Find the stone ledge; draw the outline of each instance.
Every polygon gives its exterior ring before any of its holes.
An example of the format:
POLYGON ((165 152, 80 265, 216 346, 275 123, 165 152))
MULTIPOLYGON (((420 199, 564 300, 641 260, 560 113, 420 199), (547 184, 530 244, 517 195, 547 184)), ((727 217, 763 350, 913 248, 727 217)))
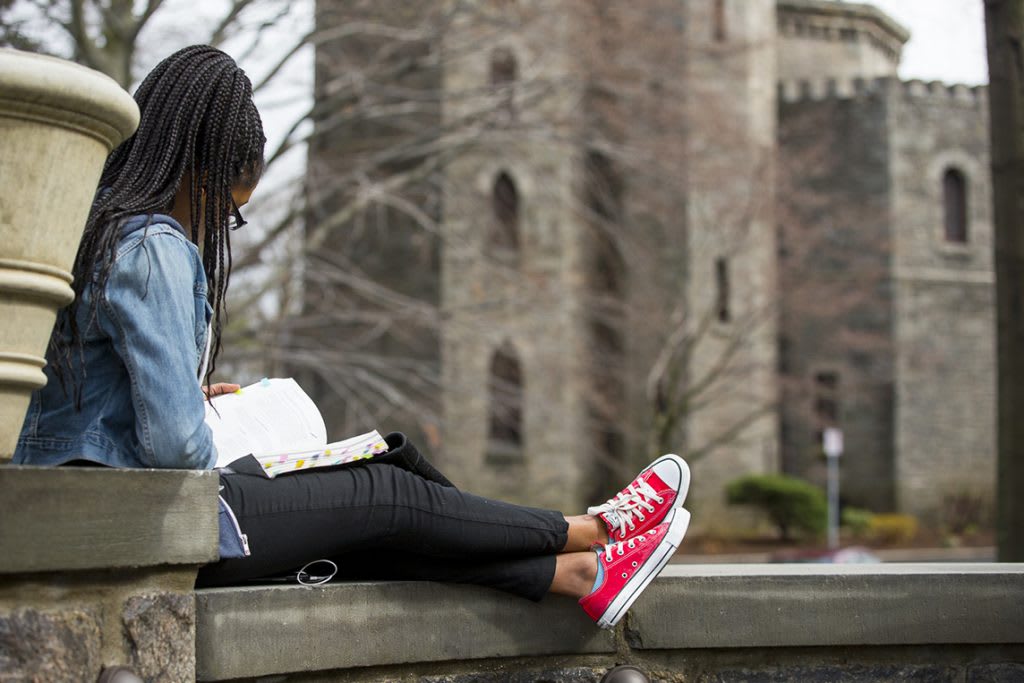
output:
POLYGON ((214 472, 179 470, 136 470, 101 468, 58 468, 0 465, 0 574, 174 565, 199 565, 218 559, 217 477, 214 472))
MULTIPOLYGON (((670 565, 633 607, 625 624, 625 644, 637 651, 774 647, 1024 643, 1024 564, 851 565, 670 565)), ((538 605, 479 587, 400 582, 335 584, 322 587, 260 586, 197 591, 197 678, 207 681, 326 670, 493 658, 616 652, 613 633, 598 630, 571 599, 550 597, 538 605)))
POLYGON ((198 680, 209 681, 344 668, 442 661, 542 655, 614 653, 613 633, 597 629, 573 599, 551 596, 536 604, 486 588, 430 583, 400 582, 360 582, 313 587, 293 586, 262 586, 199 590, 197 594, 196 657, 198 680))
POLYGON ((639 649, 660 649, 1002 643, 1024 643, 1024 564, 880 564, 874 565, 671 565, 631 608, 626 635, 629 645, 639 649))

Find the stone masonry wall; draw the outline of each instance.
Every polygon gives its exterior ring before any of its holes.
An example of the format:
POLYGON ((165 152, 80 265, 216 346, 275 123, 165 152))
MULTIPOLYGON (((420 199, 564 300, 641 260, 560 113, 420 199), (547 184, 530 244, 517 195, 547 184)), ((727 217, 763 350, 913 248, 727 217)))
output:
POLYGON ((578 154, 567 141, 572 135, 570 112, 575 102, 573 55, 566 47, 571 16, 560 3, 525 2, 505 5, 494 15, 485 4, 467 3, 444 34, 446 51, 456 56, 444 66, 445 117, 448 122, 461 121, 473 111, 493 106, 490 68, 495 51, 504 50, 513 57, 517 74, 506 111, 499 110, 446 169, 442 264, 444 453, 441 463, 455 483, 477 493, 516 502, 570 510, 582 508, 588 462, 580 387, 581 329, 578 309, 580 221, 574 206, 578 154), (501 348, 508 349, 520 368, 521 441, 506 452, 496 452, 490 436, 492 405, 500 399, 491 376, 492 360, 501 348), (516 248, 500 249, 490 241, 496 217, 494 185, 502 172, 511 180, 516 192, 516 248), (468 52, 459 46, 483 44, 490 48, 468 52))
POLYGON ((149 683, 186 683, 195 677, 195 602, 193 590, 194 573, 146 572, 133 571, 9 576, 0 578, 0 680, 4 683, 83 683, 95 680, 104 666, 119 664, 130 666, 149 683))
POLYGON ((106 666, 128 665, 148 683, 188 683, 195 680, 196 606, 194 584, 198 566, 217 559, 217 477, 211 472, 0 466, 0 683, 92 683, 106 666))
POLYGON ((891 101, 894 255, 896 290, 896 469, 899 507, 936 521, 937 510, 949 496, 983 503, 988 514, 993 501, 995 478, 995 346, 992 256, 992 230, 987 98, 985 90, 935 84, 889 83, 891 101), (943 176, 948 169, 957 169, 965 176, 967 189, 967 242, 962 244, 949 242, 944 237, 943 176))
POLYGON ((685 425, 685 453, 695 460, 693 499, 697 528, 724 531, 738 522, 724 501, 724 485, 741 474, 778 471, 777 375, 777 286, 775 229, 776 101, 776 2, 761 0, 741 4, 727 3, 725 31, 716 31, 711 3, 687 3, 689 51, 685 66, 687 83, 685 128, 688 166, 685 182, 688 247, 686 307, 693 345, 685 376, 692 398, 685 425))
POLYGON ((893 437, 893 318, 892 247, 890 211, 888 102, 884 91, 876 89, 853 98, 802 99, 780 103, 779 254, 781 273, 780 375, 784 397, 781 406, 783 471, 824 486, 826 476, 820 430, 836 426, 844 432, 845 454, 841 460, 841 498, 851 504, 880 511, 894 509, 893 437))

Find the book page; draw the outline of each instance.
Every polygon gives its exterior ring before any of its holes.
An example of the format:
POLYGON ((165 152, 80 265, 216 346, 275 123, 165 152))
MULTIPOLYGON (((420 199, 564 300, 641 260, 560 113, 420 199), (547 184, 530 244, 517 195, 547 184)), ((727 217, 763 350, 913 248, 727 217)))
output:
POLYGON ((328 444, 315 449, 302 451, 297 450, 271 455, 257 455, 255 458, 263 473, 270 478, 298 470, 339 465, 372 458, 388 451, 388 445, 378 431, 374 430, 365 434, 328 444))
POLYGON ((327 441, 324 421, 314 403, 292 378, 263 380, 232 393, 215 397, 206 403, 206 422, 211 428, 218 455, 216 466, 220 468, 243 456, 323 448, 327 441))

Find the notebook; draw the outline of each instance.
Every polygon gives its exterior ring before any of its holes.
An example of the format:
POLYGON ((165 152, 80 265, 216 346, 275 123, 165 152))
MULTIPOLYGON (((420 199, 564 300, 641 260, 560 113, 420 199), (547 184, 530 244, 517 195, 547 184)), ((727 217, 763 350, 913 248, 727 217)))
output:
POLYGON ((257 462, 260 471, 269 478, 283 474, 312 468, 345 464, 384 453, 389 449, 386 442, 376 430, 339 441, 328 443, 324 420, 315 404, 293 378, 262 379, 233 393, 214 397, 206 402, 206 423, 210 426, 218 455, 216 467, 225 467, 239 459, 250 456, 257 462))

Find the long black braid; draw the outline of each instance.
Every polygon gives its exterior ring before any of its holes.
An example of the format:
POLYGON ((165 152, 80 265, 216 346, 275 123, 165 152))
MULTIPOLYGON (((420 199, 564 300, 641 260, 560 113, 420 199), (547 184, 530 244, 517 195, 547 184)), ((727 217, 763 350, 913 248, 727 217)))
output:
POLYGON ((84 355, 84 340, 77 321, 79 301, 86 286, 94 288, 86 318, 93 325, 114 262, 122 219, 139 214, 169 213, 181 182, 190 182, 191 240, 198 245, 201 223, 204 235, 202 260, 208 283, 209 300, 214 312, 212 349, 205 382, 209 384, 221 346, 221 330, 231 266, 231 250, 227 223, 233 209, 232 188, 253 188, 264 170, 264 136, 261 119, 253 102, 251 81, 228 54, 209 46, 198 45, 182 49, 162 61, 145 79, 134 94, 141 113, 139 129, 112 152, 106 162, 73 267, 75 300, 59 314, 50 341, 48 359, 66 394, 72 387, 76 409, 80 408, 82 383, 73 370, 72 354, 84 355))

